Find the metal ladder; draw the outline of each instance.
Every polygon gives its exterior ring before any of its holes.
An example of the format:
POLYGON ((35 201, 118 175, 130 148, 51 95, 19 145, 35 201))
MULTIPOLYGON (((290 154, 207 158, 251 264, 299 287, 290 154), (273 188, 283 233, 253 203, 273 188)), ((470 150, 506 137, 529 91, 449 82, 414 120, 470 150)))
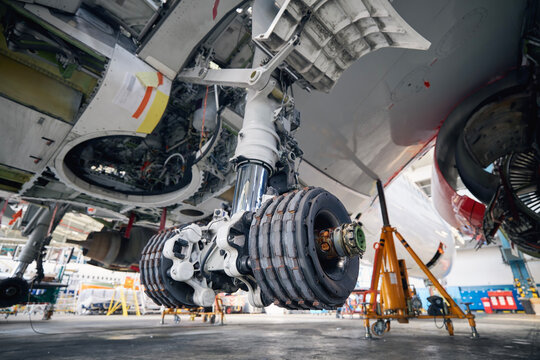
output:
POLYGON ((514 279, 514 285, 520 298, 528 298, 539 297, 535 281, 532 277, 528 269, 522 252, 517 249, 512 249, 511 245, 506 236, 502 231, 499 231, 499 237, 501 241, 501 245, 500 249, 505 263, 511 267, 514 279))

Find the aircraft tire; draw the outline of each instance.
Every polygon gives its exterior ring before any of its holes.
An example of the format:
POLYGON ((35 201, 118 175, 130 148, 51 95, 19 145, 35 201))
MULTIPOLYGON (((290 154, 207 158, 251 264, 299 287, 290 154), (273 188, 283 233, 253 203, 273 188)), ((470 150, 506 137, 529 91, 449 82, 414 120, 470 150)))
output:
POLYGON ((359 267, 359 258, 340 258, 330 261, 318 255, 315 238, 318 231, 350 222, 348 214, 342 203, 333 195, 321 188, 306 188, 282 195, 269 200, 256 212, 251 225, 249 242, 250 258, 254 275, 266 303, 272 303, 290 309, 335 309, 343 304, 355 286, 359 267))

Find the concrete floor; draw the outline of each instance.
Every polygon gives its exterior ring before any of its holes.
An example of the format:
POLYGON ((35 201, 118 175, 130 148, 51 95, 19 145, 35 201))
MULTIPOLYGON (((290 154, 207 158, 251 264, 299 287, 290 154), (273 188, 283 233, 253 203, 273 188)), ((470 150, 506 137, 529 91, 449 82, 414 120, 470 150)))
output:
POLYGON ((55 314, 51 321, 32 320, 37 335, 32 329, 27 316, 21 315, 0 320, 0 359, 151 359, 155 360, 170 359, 380 359, 388 360, 409 359, 505 359, 513 358, 540 359, 540 316, 519 315, 479 315, 478 328, 481 338, 477 340, 470 339, 467 321, 454 320, 455 336, 450 338, 444 330, 436 329, 433 321, 417 320, 408 325, 403 325, 393 322, 391 332, 382 337, 369 341, 363 339, 364 333, 361 321, 322 315, 227 315, 225 326, 205 324, 199 319, 193 322, 183 315, 180 324, 174 324, 172 316, 166 317, 166 325, 159 325, 159 316, 130 317, 76 316, 55 314))

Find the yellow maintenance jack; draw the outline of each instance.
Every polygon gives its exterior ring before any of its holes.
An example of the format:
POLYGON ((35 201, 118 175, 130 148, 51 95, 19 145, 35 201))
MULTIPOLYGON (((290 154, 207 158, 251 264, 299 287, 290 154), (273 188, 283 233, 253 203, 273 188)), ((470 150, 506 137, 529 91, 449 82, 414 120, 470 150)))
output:
POLYGON ((395 319, 400 323, 408 323, 410 318, 429 319, 442 319, 449 335, 454 336, 452 318, 467 319, 471 328, 473 338, 479 338, 476 328, 475 317, 471 312, 467 302, 467 314, 460 308, 446 291, 397 230, 390 225, 382 181, 377 180, 377 187, 383 223, 381 236, 376 251, 371 286, 369 291, 371 299, 364 303, 364 312, 365 338, 372 339, 372 333, 379 336, 390 330, 390 320, 395 319), (406 267, 405 260, 397 258, 394 240, 394 234, 438 291, 447 304, 443 304, 442 315, 429 315, 421 314, 419 308, 412 305, 414 293, 410 289, 406 267), (379 283, 381 283, 380 292, 380 299, 377 303, 379 283), (370 319, 377 320, 370 328, 370 319))
POLYGON ((174 315, 174 319, 175 323, 179 323, 180 319, 179 315, 186 314, 190 316, 190 320, 194 321, 196 317, 202 317, 203 322, 209 322, 212 324, 216 323, 217 320, 221 326, 224 324, 224 319, 223 302, 220 296, 216 294, 215 301, 214 305, 211 312, 205 311, 205 307, 197 307, 189 308, 185 307, 177 308, 163 308, 161 312, 161 320, 160 324, 163 325, 164 323, 165 315, 174 315))
POLYGON ((137 295, 137 291, 134 284, 134 280, 127 276, 123 285, 115 288, 110 302, 106 316, 113 314, 121 305, 122 309, 122 316, 128 316, 128 307, 125 294, 125 289, 132 290, 133 297, 133 301, 135 306, 135 311, 137 316, 141 316, 140 309, 138 302, 137 295), (116 292, 119 291, 120 299, 115 302, 116 292))

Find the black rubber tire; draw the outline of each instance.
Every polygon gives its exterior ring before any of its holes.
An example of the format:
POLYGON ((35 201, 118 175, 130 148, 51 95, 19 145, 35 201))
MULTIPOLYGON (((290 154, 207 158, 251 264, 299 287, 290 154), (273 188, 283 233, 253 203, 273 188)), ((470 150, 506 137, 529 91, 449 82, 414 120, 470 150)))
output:
POLYGON ((279 196, 268 201, 259 209, 252 222, 250 233, 250 258, 253 266, 253 271, 264 298, 272 301, 277 305, 290 309, 334 309, 342 305, 356 285, 359 267, 359 258, 329 261, 318 257, 315 240, 315 232, 321 230, 350 222, 348 214, 342 203, 333 195, 321 188, 308 188, 279 196))
POLYGON ((268 200, 258 209, 254 216, 250 227, 248 247, 251 261, 253 274, 258 285, 261 289, 261 299, 264 306, 267 306, 273 303, 277 305, 282 305, 277 298, 273 296, 262 270, 259 256, 258 243, 259 226, 267 208, 272 202, 272 200, 268 200))
POLYGON ((29 284, 23 279, 19 278, 7 278, 0 281, 0 308, 7 307, 22 303, 27 301, 28 297, 29 288, 29 284))
POLYGON ((169 277, 168 272, 173 263, 171 260, 163 256, 162 252, 166 241, 176 234, 174 228, 154 235, 149 241, 143 250, 140 262, 139 262, 141 274, 141 281, 145 288, 145 292, 156 304, 165 306, 169 308, 176 308, 184 306, 197 306, 193 301, 193 289, 186 283, 174 281, 169 277))

